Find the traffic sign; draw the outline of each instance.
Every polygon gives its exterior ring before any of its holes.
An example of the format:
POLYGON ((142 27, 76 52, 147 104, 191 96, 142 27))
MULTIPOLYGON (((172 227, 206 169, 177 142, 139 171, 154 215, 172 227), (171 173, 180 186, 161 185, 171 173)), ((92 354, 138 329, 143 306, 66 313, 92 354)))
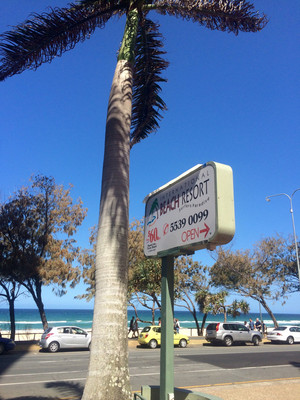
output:
POLYGON ((171 255, 187 254, 203 248, 214 249, 217 245, 226 244, 233 238, 235 231, 233 184, 232 170, 230 166, 214 162, 209 162, 202 165, 197 165, 175 179, 146 196, 144 248, 145 255, 149 257, 160 257, 171 255))

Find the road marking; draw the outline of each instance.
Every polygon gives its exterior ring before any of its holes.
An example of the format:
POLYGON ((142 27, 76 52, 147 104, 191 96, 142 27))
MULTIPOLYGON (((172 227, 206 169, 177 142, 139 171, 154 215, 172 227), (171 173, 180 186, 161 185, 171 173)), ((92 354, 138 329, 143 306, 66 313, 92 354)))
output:
MULTIPOLYGON (((202 372, 200 373, 207 372, 216 372, 223 371, 221 372, 240 370, 258 369, 271 368, 278 368, 287 367, 291 365, 289 364, 286 365, 267 366, 253 367, 231 368, 219 368, 203 369, 193 370, 189 370, 177 371, 181 374, 186 373, 184 374, 189 373, 202 372)), ((150 373, 134 374, 130 374, 130 376, 134 377, 151 375, 157 375, 161 374, 159 372, 155 373, 152 373, 148 372, 150 373)))
POLYGON ((85 378, 71 378, 69 379, 54 379, 42 381, 21 382, 5 383, 1 383, 0 386, 9 386, 22 385, 27 384, 25 385, 32 384, 48 383, 55 382, 61 382, 78 381, 82 381, 87 379, 85 378))
MULTIPOLYGON (((77 370, 79 371, 69 371, 45 372, 38 373, 38 375, 47 375, 60 374, 77 373, 82 373, 82 370, 77 370)), ((8 374, 2 375, 2 378, 7 377, 17 377, 28 376, 32 376, 32 373, 28 373, 26 374, 14 374, 10 375, 8 374)))
POLYGON ((270 382, 289 381, 292 380, 300 380, 300 377, 290 377, 286 378, 277 378, 269 379, 257 380, 245 381, 226 383, 206 384, 200 385, 188 386, 184 386, 178 387, 181 389, 188 389, 203 388, 207 387, 224 386, 240 385, 247 384, 259 383, 270 382))

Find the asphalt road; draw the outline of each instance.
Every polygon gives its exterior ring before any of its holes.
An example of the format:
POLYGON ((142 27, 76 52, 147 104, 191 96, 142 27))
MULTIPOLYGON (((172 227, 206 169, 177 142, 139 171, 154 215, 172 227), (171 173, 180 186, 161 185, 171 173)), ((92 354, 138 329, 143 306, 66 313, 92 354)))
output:
MULTIPOLYGON (((175 387, 193 387, 212 384, 283 379, 292 377, 299 378, 300 374, 300 343, 292 346, 264 344, 257 347, 251 345, 247 346, 234 346, 230 348, 207 345, 174 350, 174 370, 175 387)), ((89 351, 66 351, 53 354, 36 352, 30 353, 15 353, 6 354, 0 357, 0 400, 12 399, 17 400, 25 399, 38 400, 53 398, 70 399, 80 399, 86 376, 89 356, 89 351)), ((133 390, 139 391, 142 385, 159 385, 159 365, 160 349, 130 349, 130 367, 131 381, 133 390)))

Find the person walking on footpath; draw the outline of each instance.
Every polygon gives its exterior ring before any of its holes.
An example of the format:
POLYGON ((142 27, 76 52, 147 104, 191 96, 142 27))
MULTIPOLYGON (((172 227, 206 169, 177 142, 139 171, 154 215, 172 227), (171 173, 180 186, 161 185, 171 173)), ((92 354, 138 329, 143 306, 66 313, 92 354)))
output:
POLYGON ((134 329, 132 338, 133 337, 134 337, 138 338, 139 334, 138 325, 138 319, 136 318, 134 323, 133 325, 134 329))
POLYGON ((130 322, 128 334, 129 335, 131 331, 132 333, 132 338, 135 333, 134 328, 135 330, 135 317, 133 316, 130 322))
POLYGON ((176 319, 174 321, 174 330, 177 332, 175 333, 179 333, 180 325, 179 321, 180 320, 176 319))

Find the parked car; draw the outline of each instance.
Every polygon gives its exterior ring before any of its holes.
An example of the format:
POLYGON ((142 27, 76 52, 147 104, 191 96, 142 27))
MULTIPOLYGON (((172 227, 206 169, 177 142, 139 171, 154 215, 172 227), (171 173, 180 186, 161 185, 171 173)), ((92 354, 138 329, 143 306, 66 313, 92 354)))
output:
POLYGON ((14 341, 10 339, 6 338, 0 337, 0 355, 1 355, 5 352, 13 350, 15 347, 16 346, 14 341))
POLYGON ((56 352, 61 349, 83 348, 90 349, 91 339, 91 335, 87 332, 79 327, 73 326, 61 326, 57 327, 51 327, 45 330, 38 345, 43 349, 46 349, 52 353, 56 352))
MULTIPOLYGON (((148 346, 153 349, 154 349, 159 345, 161 345, 161 327, 159 326, 146 326, 148 327, 144 327, 138 337, 138 343, 142 346, 148 346)), ((174 345, 184 348, 186 347, 190 340, 188 336, 178 333, 174 332, 174 345)))
POLYGON ((300 342, 300 327, 296 326, 280 326, 271 331, 267 334, 267 339, 272 341, 271 342, 273 343, 278 342, 284 342, 289 344, 293 344, 295 342, 300 342))
POLYGON ((262 339, 262 335, 259 331, 251 330, 244 325, 240 323, 209 323, 206 329, 206 333, 205 338, 208 342, 213 343, 222 343, 226 345, 226 346, 230 346, 234 343, 244 343, 248 342, 258 346, 262 339))

